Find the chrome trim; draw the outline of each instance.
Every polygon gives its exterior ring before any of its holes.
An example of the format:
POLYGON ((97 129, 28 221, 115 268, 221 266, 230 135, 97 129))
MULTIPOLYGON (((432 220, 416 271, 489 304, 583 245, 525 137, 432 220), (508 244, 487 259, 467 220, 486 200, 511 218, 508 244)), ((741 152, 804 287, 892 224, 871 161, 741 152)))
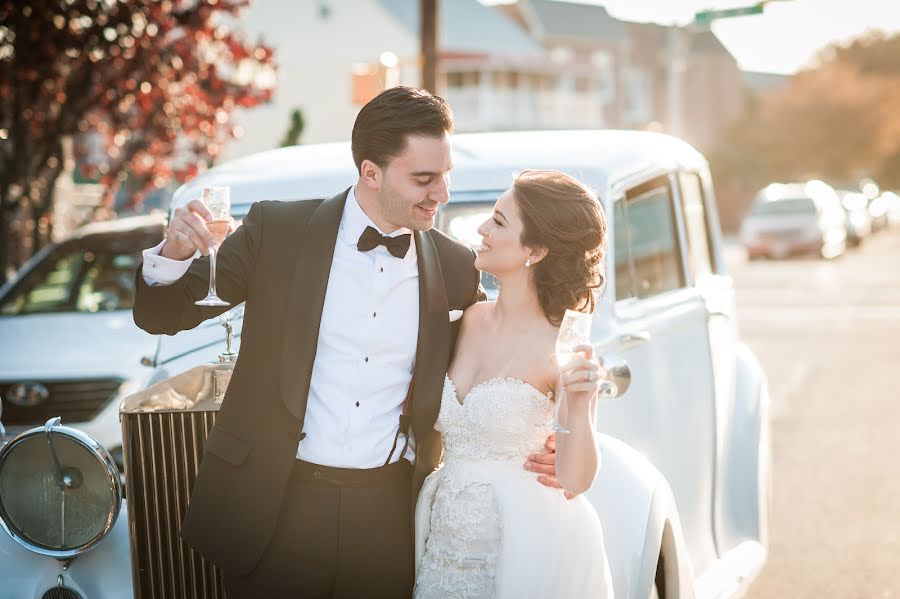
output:
POLYGON ((648 331, 641 331, 637 332, 629 332, 619 335, 617 342, 621 348, 626 349, 649 342, 651 338, 651 333, 648 331))
POLYGON ((203 364, 155 384, 125 398, 120 405, 119 414, 164 412, 203 411, 218 411, 227 382, 223 386, 223 381, 228 378, 235 365, 233 362, 203 364))
MULTIPOLYGON (((27 439, 39 435, 47 435, 48 439, 54 435, 62 435, 74 441, 92 453, 101 465, 105 466, 110 493, 114 495, 114 508, 108 516, 107 521, 100 533, 87 543, 77 548, 65 550, 50 549, 32 542, 17 531, 6 513, 1 496, 0 499, 0 525, 13 540, 23 547, 37 554, 61 560, 72 559, 96 547, 113 528, 120 512, 123 495, 121 479, 115 462, 107 450, 90 436, 78 430, 61 425, 59 418, 53 418, 42 426, 32 428, 18 435, 0 449, 0 470, 8 457, 18 444, 27 439)), ((61 485, 68 486, 66 479, 72 475, 59 466, 54 451, 54 460, 57 465, 61 485)), ((70 479, 71 485, 81 484, 74 480, 70 479)))
POLYGON ((7 433, 5 428, 2 423, 2 419, 3 405, 1 400, 0 403, 0 450, 6 445, 6 439, 7 433))

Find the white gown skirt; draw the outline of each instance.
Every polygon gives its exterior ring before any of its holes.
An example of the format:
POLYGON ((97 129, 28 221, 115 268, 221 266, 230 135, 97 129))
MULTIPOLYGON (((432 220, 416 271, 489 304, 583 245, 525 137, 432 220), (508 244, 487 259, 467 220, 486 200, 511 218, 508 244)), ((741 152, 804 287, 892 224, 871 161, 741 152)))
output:
POLYGON ((416 515, 416 599, 448 598, 509 599, 545 598, 564 599, 612 599, 613 591, 599 517, 590 502, 582 495, 568 501, 559 489, 547 488, 536 481, 537 476, 524 470, 522 461, 455 461, 449 462, 426 479, 417 502, 416 515))

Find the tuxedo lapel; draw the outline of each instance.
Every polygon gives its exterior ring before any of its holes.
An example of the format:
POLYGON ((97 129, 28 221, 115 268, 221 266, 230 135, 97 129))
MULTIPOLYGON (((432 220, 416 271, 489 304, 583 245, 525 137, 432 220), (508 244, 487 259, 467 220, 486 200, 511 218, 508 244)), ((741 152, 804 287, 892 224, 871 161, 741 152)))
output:
POLYGON ((281 383, 282 399, 289 411, 296 417, 302 420, 305 412, 327 286, 333 258, 336 239, 349 189, 342 193, 322 202, 312 215, 301 240, 291 284, 288 302, 288 312, 281 356, 281 383))
POLYGON ((428 232, 414 232, 419 274, 419 325, 413 389, 412 424, 417 439, 424 439, 431 430, 438 415, 444 377, 448 366, 450 349, 450 331, 448 302, 441 268, 436 247, 428 232))

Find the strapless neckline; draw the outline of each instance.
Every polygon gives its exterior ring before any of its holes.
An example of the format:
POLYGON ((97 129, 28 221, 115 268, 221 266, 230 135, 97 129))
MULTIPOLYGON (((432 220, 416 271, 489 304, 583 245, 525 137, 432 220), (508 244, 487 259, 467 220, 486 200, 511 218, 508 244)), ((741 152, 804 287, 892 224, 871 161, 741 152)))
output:
POLYGON ((475 384, 462 399, 460 399, 457 388, 449 374, 445 376, 445 381, 449 386, 455 403, 463 408, 468 402, 470 396, 476 391, 491 384, 502 383, 508 383, 521 385, 529 389, 539 396, 551 400, 553 395, 552 391, 545 393, 542 392, 533 385, 521 379, 510 377, 503 377, 501 376, 493 377, 475 384))

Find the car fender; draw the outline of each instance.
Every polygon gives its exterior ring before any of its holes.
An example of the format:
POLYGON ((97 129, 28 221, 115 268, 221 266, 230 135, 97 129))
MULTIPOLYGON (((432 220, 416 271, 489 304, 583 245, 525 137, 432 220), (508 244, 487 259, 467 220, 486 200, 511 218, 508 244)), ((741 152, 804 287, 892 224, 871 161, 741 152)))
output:
POLYGON ((622 441, 607 435, 599 435, 598 442, 601 454, 601 468, 595 483, 585 494, 598 512, 603 526, 604 540, 616 598, 645 599, 650 596, 657 569, 657 561, 662 550, 664 557, 667 599, 686 599, 692 597, 693 575, 673 495, 665 478, 642 454, 622 441))
POLYGON ((767 547, 769 509, 771 486, 771 445, 770 402, 767 378, 757 358, 745 343, 737 343, 735 347, 736 360, 733 411, 728 439, 723 486, 724 494, 719 516, 720 544, 726 547, 733 547, 746 540, 754 540, 767 547))
POLYGON ((31 551, 20 545, 4 531, 0 531, 0 599, 40 599, 50 589, 58 586, 61 577, 62 584, 76 591, 85 599, 133 599, 130 549, 128 531, 127 507, 124 500, 115 524, 106 537, 93 549, 77 557, 64 568, 64 562, 31 551))

